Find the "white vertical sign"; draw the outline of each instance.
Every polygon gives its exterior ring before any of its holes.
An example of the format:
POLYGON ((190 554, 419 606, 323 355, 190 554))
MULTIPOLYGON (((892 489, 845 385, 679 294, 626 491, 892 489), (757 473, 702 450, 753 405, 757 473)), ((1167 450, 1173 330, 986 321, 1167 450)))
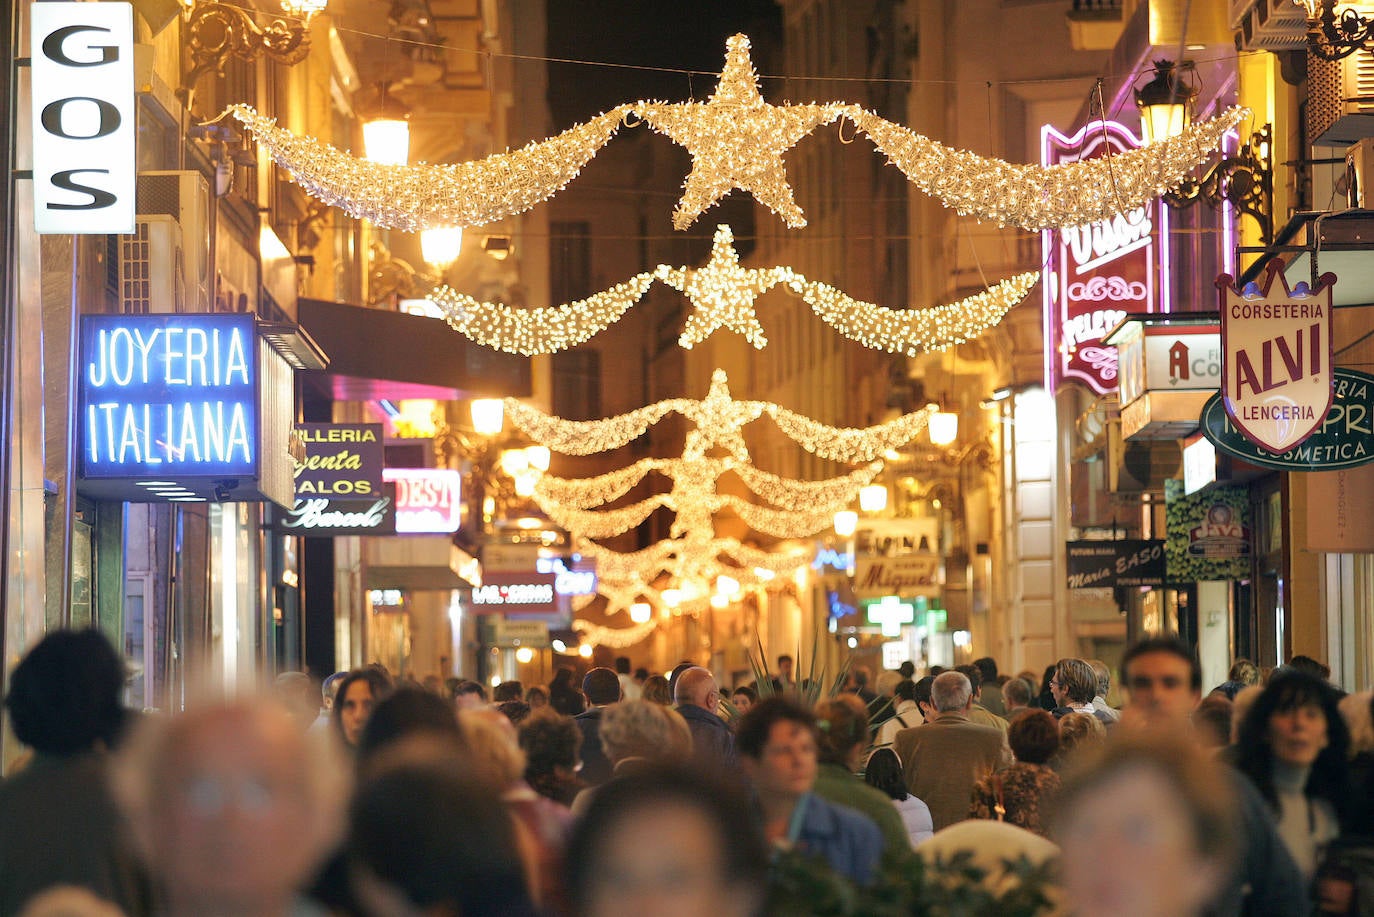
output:
POLYGON ((132 4, 123 2, 38 2, 30 5, 35 228, 39 233, 124 234, 135 231, 136 131, 133 50, 134 45, 132 4))

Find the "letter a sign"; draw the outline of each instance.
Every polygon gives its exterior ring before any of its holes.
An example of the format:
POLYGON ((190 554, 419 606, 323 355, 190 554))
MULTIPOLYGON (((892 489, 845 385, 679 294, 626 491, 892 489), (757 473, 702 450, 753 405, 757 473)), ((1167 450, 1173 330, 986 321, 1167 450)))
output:
POLYGON ((1230 274, 1218 277, 1222 323, 1223 371, 1221 394, 1227 413, 1245 438, 1273 454, 1283 454, 1305 440, 1321 427, 1333 400, 1332 299, 1333 274, 1323 274, 1315 290, 1302 281, 1290 289, 1279 264, 1271 262, 1262 288, 1253 281, 1238 291, 1230 274))

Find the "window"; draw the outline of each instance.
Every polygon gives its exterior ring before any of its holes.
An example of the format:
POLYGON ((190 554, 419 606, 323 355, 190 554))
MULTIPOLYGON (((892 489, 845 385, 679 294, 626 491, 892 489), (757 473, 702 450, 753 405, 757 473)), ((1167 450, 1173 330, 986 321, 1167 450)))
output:
POLYGON ((593 350, 555 352, 552 357, 553 395, 552 402, 553 412, 556 416, 570 420, 589 420, 602 418, 600 353, 593 350))

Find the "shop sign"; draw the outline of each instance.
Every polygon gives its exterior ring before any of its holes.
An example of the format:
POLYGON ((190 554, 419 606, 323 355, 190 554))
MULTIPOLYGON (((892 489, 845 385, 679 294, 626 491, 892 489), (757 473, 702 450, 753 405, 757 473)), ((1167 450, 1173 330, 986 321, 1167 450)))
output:
POLYGON ((1217 503, 1208 507, 1205 516, 1199 525, 1188 530, 1188 551, 1190 555, 1209 558, 1238 558, 1250 554, 1250 529, 1241 522, 1233 507, 1217 503))
POLYGON ((860 556, 855 561, 854 591, 861 596, 896 594, 905 597, 925 596, 930 597, 938 596, 940 589, 939 579, 940 556, 932 552, 883 557, 879 556, 860 556))
POLYGON ((1216 455, 1216 446, 1211 440, 1202 435, 1195 435, 1194 439, 1185 444, 1182 450, 1184 477, 1184 492, 1191 495, 1217 480, 1216 455))
POLYGON ((1221 342, 1217 326, 1177 327, 1145 325, 1140 334, 1130 336, 1118 345, 1119 365, 1120 404, 1129 404, 1148 391, 1214 391, 1218 389, 1222 376, 1221 342))
POLYGON ((550 640, 548 623, 541 620, 511 620, 494 616, 491 619, 491 630, 489 643, 495 646, 545 648, 549 646, 550 640))
MULTIPOLYGON (((1043 284, 1046 352, 1046 384, 1052 391, 1069 382, 1079 382, 1100 395, 1116 391, 1118 383, 1118 353, 1102 339, 1129 313, 1168 311, 1167 290, 1157 290, 1157 279, 1162 271, 1167 274, 1167 247, 1159 242, 1167 237, 1167 208, 1161 199, 1148 205, 1083 226, 1042 232, 1043 256, 1047 266, 1043 284)), ((1042 163, 1048 166, 1118 155, 1142 146, 1130 129, 1113 121, 1093 121, 1068 137, 1046 124, 1042 129, 1042 163)))
POLYGON ((476 613, 552 613, 558 610, 554 575, 534 573, 524 574, 506 574, 484 573, 482 585, 473 587, 471 601, 476 613))
POLYGON ((1303 442, 1323 425, 1333 400, 1332 291, 1336 276, 1325 273, 1314 290, 1301 281, 1291 290, 1277 260, 1268 269, 1263 288, 1254 282, 1237 291, 1230 275, 1221 275, 1216 282, 1220 291, 1224 371, 1220 393, 1228 415, 1245 438, 1269 453, 1282 454, 1303 442))
POLYGON ((905 641, 892 641, 881 644, 884 671, 896 671, 904 663, 912 660, 912 653, 910 644, 905 641))
POLYGON ((383 481, 396 485, 396 531, 400 534, 446 534, 458 531, 461 523, 461 474, 456 469, 388 468, 383 470, 383 481))
POLYGON ((136 136, 133 6, 124 2, 45 2, 26 7, 31 20, 31 85, 33 177, 35 230, 40 233, 85 234, 127 234, 135 232, 136 136))
POLYGON ((868 624, 879 625, 884 636, 899 636, 903 625, 913 624, 915 620, 915 604, 904 602, 896 595, 886 595, 880 601, 868 604, 866 611, 868 624))
POLYGON ((1249 489, 1241 486, 1216 486, 1194 495, 1184 495, 1182 481, 1170 479, 1165 482, 1167 540, 1165 545, 1168 583, 1180 583, 1244 579, 1252 575, 1249 489))
POLYGON ((277 524, 283 533, 308 537, 328 537, 368 535, 381 536, 396 534, 396 512, 394 490, 387 486, 371 499, 331 499, 324 497, 312 497, 298 498, 291 510, 284 513, 277 524))
POLYGON ((1221 451, 1254 465, 1290 471, 1326 471, 1360 466, 1374 461, 1374 375, 1338 367, 1334 372, 1333 398, 1321 424, 1306 440, 1279 453, 1262 448, 1245 436, 1226 411, 1220 394, 1213 396, 1204 407, 1201 417, 1202 430, 1207 439, 1221 451))
POLYGON ((570 562, 560 556, 538 557, 535 562, 535 569, 538 573, 555 575, 555 592, 559 595, 573 596, 592 595, 597 592, 598 582, 594 561, 588 559, 570 562))
POLYGON ((258 465, 258 391, 257 340, 253 315, 90 315, 82 317, 79 376, 81 473, 87 479, 188 478, 192 477, 233 479, 256 476, 258 465))
POLYGON ((381 424, 349 424, 314 423, 296 425, 299 441, 304 445, 304 456, 296 463, 294 471, 295 493, 298 499, 314 497, 362 499, 379 495, 382 489, 382 472, 385 463, 381 424))
POLYGON ((1067 542, 1068 588, 1073 589, 1124 587, 1160 586, 1164 585, 1166 570, 1164 540, 1123 539, 1119 540, 1081 540, 1067 542))

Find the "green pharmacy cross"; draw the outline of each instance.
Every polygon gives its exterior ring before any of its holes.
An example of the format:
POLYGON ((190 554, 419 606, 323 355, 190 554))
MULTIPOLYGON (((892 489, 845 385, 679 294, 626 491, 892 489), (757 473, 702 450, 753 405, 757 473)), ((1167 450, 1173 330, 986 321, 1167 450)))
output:
POLYGON ((878 602, 868 607, 868 623, 881 625, 882 635, 892 637, 901 636, 901 625, 915 623, 915 605, 902 602, 898 596, 889 595, 884 597, 878 602))

